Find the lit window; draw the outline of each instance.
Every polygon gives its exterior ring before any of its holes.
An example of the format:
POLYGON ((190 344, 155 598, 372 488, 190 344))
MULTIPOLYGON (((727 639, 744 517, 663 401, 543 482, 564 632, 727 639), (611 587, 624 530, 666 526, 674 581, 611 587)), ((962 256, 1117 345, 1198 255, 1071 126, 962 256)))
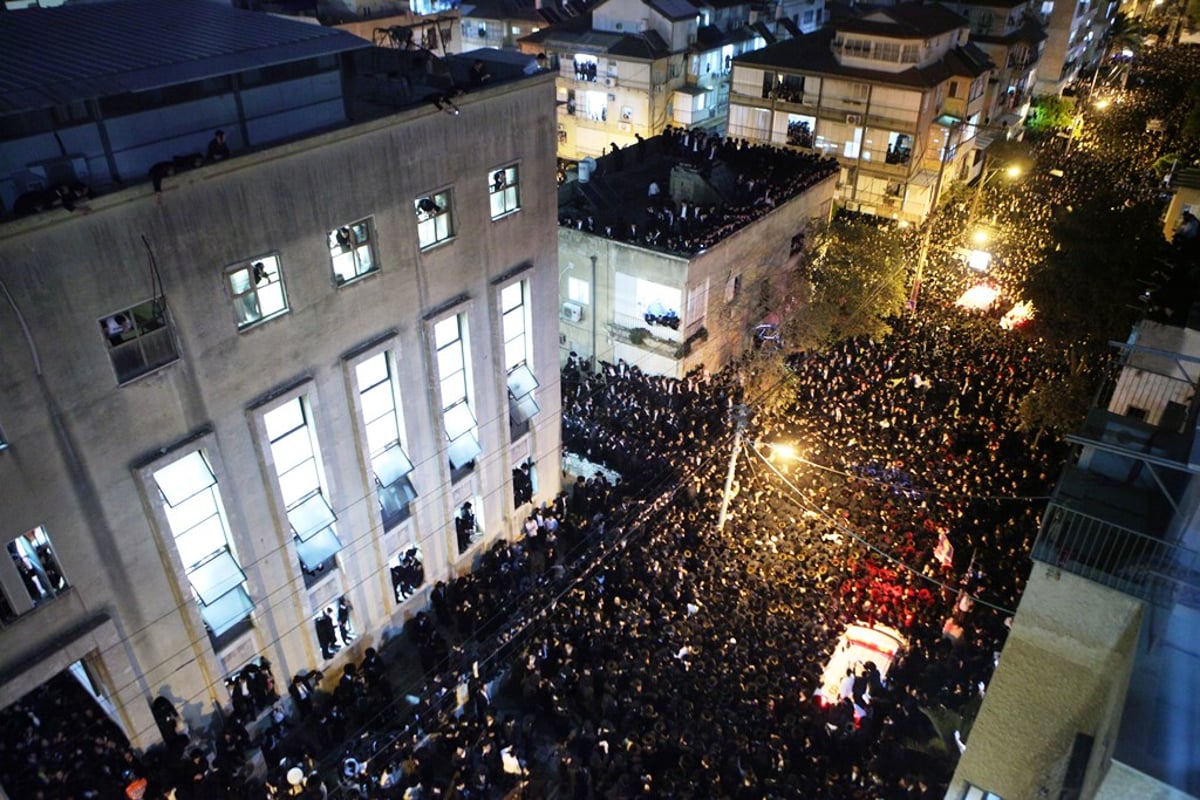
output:
POLYGON ((68 588, 68 584, 59 565, 58 560, 45 529, 39 526, 12 540, 7 548, 31 602, 32 606, 37 606, 59 595, 68 588))
POLYGON ((339 286, 378 270, 378 266, 373 250, 371 220, 361 220, 337 228, 328 232, 328 243, 335 283, 339 286))
POLYGON ((248 617, 254 606, 245 587, 246 578, 230 541, 228 524, 216 479, 201 451, 195 451, 154 472, 153 477, 180 558, 205 623, 214 638, 226 633, 248 617))
POLYGON ((421 197, 414 201, 414 208, 417 219, 419 244, 422 249, 431 247, 451 238, 454 234, 449 191, 444 191, 421 197))
POLYGON ((492 173, 489 184, 489 194, 491 213, 491 218, 496 219, 502 216, 518 210, 520 206, 519 199, 518 169, 515 165, 496 170, 492 173))
POLYGON ((366 434, 367 448, 376 480, 380 507, 385 530, 389 530, 409 517, 409 503, 418 496, 409 477, 414 468, 402 441, 403 424, 400 411, 393 367, 388 352, 381 352, 356 365, 356 375, 366 434))
POLYGON ((527 301, 528 281, 519 281, 504 288, 500 294, 506 377, 509 398, 510 432, 514 440, 528 432, 530 419, 540 411, 534 396, 534 390, 539 386, 532 369, 530 331, 532 326, 529 305, 527 301))
POLYGON ((165 298, 161 296, 105 317, 98 322, 109 344, 109 353, 119 384, 123 384, 178 359, 167 316, 165 298))
POLYGON ((425 571, 422 553, 418 545, 413 543, 399 555, 395 557, 389 562, 390 574, 396 602, 400 603, 413 596, 416 592, 425 582, 425 571))
POLYGON ((271 255, 229 268, 227 274, 239 330, 246 329, 258 323, 284 313, 288 310, 279 260, 276 256, 271 255))
POLYGON ((588 281, 573 277, 568 277, 567 287, 568 299, 573 302, 585 304, 590 304, 590 284, 588 281))
POLYGON ((463 314, 455 314, 435 324, 434 331, 444 430, 449 443, 448 456, 453 478, 460 477, 472 468, 475 460, 482 451, 477 437, 477 423, 470 400, 470 377, 467 371, 466 321, 463 314))
POLYGON ((329 569, 336 568, 335 556, 342 548, 334 525, 336 518, 323 490, 318 444, 306 404, 298 397, 263 415, 275 470, 302 569, 307 583, 313 583, 329 569))

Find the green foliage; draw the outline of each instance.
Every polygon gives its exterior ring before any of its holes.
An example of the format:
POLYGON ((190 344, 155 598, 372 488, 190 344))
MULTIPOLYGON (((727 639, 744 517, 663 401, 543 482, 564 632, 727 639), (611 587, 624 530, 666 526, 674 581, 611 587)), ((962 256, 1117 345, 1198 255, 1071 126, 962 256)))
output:
POLYGON ((1015 413, 1015 426, 1021 432, 1034 434, 1038 439, 1048 430, 1062 435, 1080 429, 1090 405, 1095 381, 1087 370, 1088 359, 1081 356, 1078 351, 1068 351, 1067 358, 1070 369, 1056 380, 1040 379, 1021 400, 1015 413))
POLYGON ((793 282, 804 285, 792 288, 794 294, 806 297, 808 302, 784 320, 783 338, 790 348, 820 349, 842 339, 865 336, 879 338, 891 331, 887 319, 901 314, 907 295, 907 274, 904 249, 900 238, 890 225, 869 221, 836 219, 812 228, 808 234, 810 244, 807 260, 792 276, 793 282))
POLYGON ((759 419, 773 419, 783 414, 794 404, 796 396, 796 378, 786 364, 784 353, 777 347, 765 346, 748 354, 741 366, 740 375, 745 392, 746 401, 753 406, 759 419))
POLYGON ((1067 98, 1056 95, 1041 95, 1034 98, 1027 120, 1027 127, 1036 134, 1050 133, 1057 130, 1069 128, 1073 125, 1075 110, 1075 102, 1073 98, 1067 98))

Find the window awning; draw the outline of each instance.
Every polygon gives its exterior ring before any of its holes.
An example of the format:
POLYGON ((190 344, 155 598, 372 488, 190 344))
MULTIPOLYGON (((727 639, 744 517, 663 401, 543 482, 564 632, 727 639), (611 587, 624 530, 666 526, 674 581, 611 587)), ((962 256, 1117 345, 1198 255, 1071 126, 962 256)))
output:
POLYGON ((321 530, 326 529, 336 521, 336 516, 321 493, 317 492, 301 502, 287 512, 288 518, 294 533, 301 541, 307 541, 321 530))
POLYGON ((477 424, 468 402, 463 401, 445 410, 443 416, 447 438, 453 442, 470 432, 477 424))
POLYGON ((399 444, 395 444, 373 458, 372 466, 381 485, 389 486, 410 473, 413 469, 413 465, 399 444))
POLYGON ((200 609, 202 617, 212 631, 213 635, 218 637, 225 633, 250 614, 254 607, 253 603, 247 593, 242 586, 238 585, 232 590, 217 598, 214 602, 207 604, 200 602, 200 609))
POLYGON ((340 551, 342 546, 335 533, 329 528, 325 528, 306 541, 296 540, 297 553, 303 567, 311 571, 340 551))
POLYGON ((154 479, 169 506, 175 506, 204 489, 214 485, 216 481, 207 463, 199 451, 194 452, 153 473, 154 479))
POLYGON ((510 415, 515 423, 522 424, 526 422, 540 411, 540 409, 531 393, 520 398, 510 397, 509 405, 510 415))
POLYGON ((245 581, 245 576, 230 551, 226 548, 212 558, 187 573, 189 581, 202 603, 209 604, 214 603, 223 595, 245 581))
POLYGON ((403 477, 393 483, 381 488, 379 494, 380 502, 386 516, 396 514, 417 497, 416 491, 408 477, 403 477))
POLYGON ((473 434, 469 432, 452 441, 448 450, 448 457, 453 469, 458 469, 472 461, 480 455, 482 451, 479 443, 473 434))
POLYGON ((523 363, 510 370, 507 377, 507 386, 513 397, 520 399, 533 392, 539 385, 534 375, 527 365, 523 363))

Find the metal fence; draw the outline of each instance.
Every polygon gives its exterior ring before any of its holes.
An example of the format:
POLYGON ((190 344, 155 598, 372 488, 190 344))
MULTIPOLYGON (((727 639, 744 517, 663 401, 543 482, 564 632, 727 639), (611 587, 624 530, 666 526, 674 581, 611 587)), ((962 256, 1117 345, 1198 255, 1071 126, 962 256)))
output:
POLYGON ((1048 506, 1032 554, 1034 559, 1158 605, 1183 604, 1200 608, 1200 553, 1068 508, 1052 501, 1048 506))

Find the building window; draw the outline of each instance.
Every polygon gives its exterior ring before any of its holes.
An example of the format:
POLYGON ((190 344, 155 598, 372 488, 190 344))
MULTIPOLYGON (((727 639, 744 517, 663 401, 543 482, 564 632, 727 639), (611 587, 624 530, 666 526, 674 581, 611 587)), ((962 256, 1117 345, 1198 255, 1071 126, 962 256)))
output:
POLYGON ((865 102, 869 99, 870 91, 870 85, 863 83, 855 83, 851 85, 851 95, 850 99, 855 102, 865 102))
POLYGON ((328 238, 334 281, 339 286, 379 270, 374 256, 371 220, 365 219, 329 231, 328 238))
POLYGON ((69 587, 44 527, 39 526, 12 540, 8 545, 8 551, 14 563, 31 602, 34 607, 61 594, 69 587))
POLYGON ((400 555, 393 558, 389 564, 390 570, 390 575, 396 602, 400 603, 413 596, 416 592, 425 582, 425 571, 422 554, 417 544, 413 544, 400 555))
POLYGON ((254 605, 245 587, 246 578, 230 540, 228 524, 216 478, 202 452, 197 450, 153 472, 153 477, 174 542, 205 624, 215 640, 249 617, 254 605))
POLYGON ((418 496, 409 477, 414 468, 402 440, 403 425, 393 364, 389 352, 381 352, 357 364, 355 369, 370 461, 375 477, 379 503, 385 531, 394 528, 409 517, 409 504, 418 496))
POLYGON ((537 483, 536 466, 532 459, 527 459, 521 463, 513 467, 512 471, 513 491, 513 500, 514 508, 518 508, 527 503, 531 503, 537 490, 537 483))
POLYGON ((876 42, 874 46, 873 60, 891 62, 895 62, 899 60, 900 52, 900 45, 896 43, 876 42))
POLYGON ((902 46, 900 59, 902 63, 917 63, 919 52, 918 46, 914 44, 907 44, 902 46))
POLYGON ((493 220, 520 209, 519 196, 518 167, 514 165, 496 170, 492 173, 489 185, 489 195, 491 214, 493 220))
POLYGON ((534 391, 539 385, 532 370, 532 357, 530 332, 532 328, 528 298, 529 282, 525 280, 510 284, 501 290, 500 297, 506 378, 509 400, 510 433, 513 441, 528 432, 530 419, 540 411, 534 397, 534 391))
POLYGON ((478 441, 477 424, 470 397, 470 377, 467 370, 467 338, 465 314, 455 314, 435 324, 434 334, 444 429, 449 442, 448 455, 453 481, 461 478, 473 468, 475 460, 482 451, 478 441))
POLYGON ((483 533, 471 502, 466 502, 458 510, 455 517, 455 523, 456 541, 459 554, 464 554, 476 542, 482 538, 483 533))
POLYGON ((590 284, 588 281, 573 277, 568 277, 567 284, 567 289, 568 299, 573 302, 585 304, 590 304, 590 284))
POLYGON ((322 480, 318 441, 310 419, 309 409, 303 398, 297 397, 263 415, 275 470, 306 584, 316 583, 328 570, 336 568, 335 557, 342 547, 335 528, 336 516, 327 500, 322 480))
POLYGON ((161 296, 102 318, 99 323, 109 345, 109 353, 119 384, 124 384, 158 368, 173 362, 179 358, 173 339, 167 315, 165 298, 161 296))
POLYGON ((231 267, 226 272, 227 280, 231 291, 238 329, 243 330, 261 322, 287 312, 288 308, 279 260, 277 256, 271 255, 231 267))
POLYGON ((0 451, 7 449, 9 445, 4 435, 3 429, 0 429, 0 451))
POLYGON ((866 58, 869 57, 871 46, 871 40, 852 38, 846 38, 843 44, 843 53, 847 55, 866 58))
POLYGON ((348 598, 344 595, 339 598, 337 605, 328 606, 314 617, 314 621, 316 634, 324 659, 328 660, 336 655, 338 651, 349 644, 356 638, 351 619, 352 606, 348 598))
POLYGON ((725 289, 725 303, 731 303, 738 298, 741 289, 742 275, 740 274, 731 275, 727 281, 725 289))
POLYGON ((420 197, 413 202, 418 224, 418 237, 420 248, 425 249, 431 247, 451 238, 454 233, 449 190, 420 197))
POLYGON ((958 82, 954 80, 950 80, 948 88, 948 98, 957 98, 958 94, 958 82))

